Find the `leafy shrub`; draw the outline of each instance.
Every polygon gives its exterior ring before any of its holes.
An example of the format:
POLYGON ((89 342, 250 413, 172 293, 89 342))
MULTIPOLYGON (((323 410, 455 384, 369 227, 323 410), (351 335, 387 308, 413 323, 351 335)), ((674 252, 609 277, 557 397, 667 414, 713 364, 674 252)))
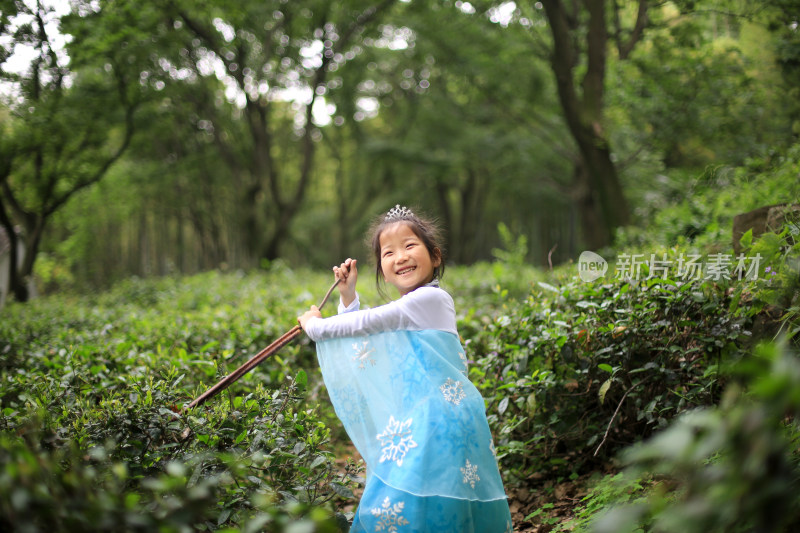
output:
POLYGON ((6 434, 0 437, 0 460, 3 465, 0 479, 0 526, 5 531, 159 531, 170 532, 218 529, 221 525, 235 525, 242 531, 290 532, 289 525, 298 521, 305 525, 304 531, 334 532, 339 530, 335 522, 321 509, 313 512, 307 504, 291 503, 276 505, 275 498, 266 492, 250 492, 238 506, 230 506, 226 499, 240 472, 203 473, 202 462, 169 462, 163 470, 146 477, 138 477, 129 471, 126 463, 110 459, 115 453, 113 446, 97 446, 83 452, 73 446, 44 450, 37 439, 15 439, 6 434))
MULTIPOLYGON (((181 414, 179 408, 294 324, 296 316, 330 285, 330 275, 290 269, 276 263, 268 273, 203 274, 186 278, 130 279, 101 294, 84 297, 57 296, 6 308, 0 326, 0 457, 9 466, 0 482, 0 509, 3 517, 42 517, 19 522, 34 529, 81 523, 82 517, 138 528, 134 516, 142 513, 142 528, 170 530, 279 528, 293 520, 307 519, 309 527, 332 528, 334 498, 352 498, 351 484, 358 479, 355 467, 336 468, 329 449, 346 440, 325 396, 311 343, 306 339, 285 348, 205 406, 181 414), (109 495, 80 496, 98 488, 109 495), (2 487, 23 487, 19 493, 2 487)), ((786 331, 797 332, 797 291, 789 285, 795 273, 788 234, 747 244, 778 272, 753 284, 699 282, 680 284, 667 280, 578 282, 563 269, 547 276, 532 267, 496 262, 449 269, 444 285, 455 296, 459 325, 472 363, 470 376, 484 394, 506 482, 552 479, 607 463, 621 449, 667 426, 677 416, 696 407, 717 405, 730 378, 729 368, 748 355, 749 333, 764 314, 786 316, 786 331)), ((594 494, 581 518, 588 520, 618 493, 608 484, 594 494)), ((374 305, 382 302, 368 282, 359 287, 363 302, 374 305)))
MULTIPOLYGON (((177 399, 174 389, 179 379, 142 378, 131 383, 126 391, 105 393, 93 388, 82 392, 71 385, 59 389, 52 381, 44 380, 3 409, 2 427, 24 437, 27 453, 40 449, 43 479, 52 474, 57 477, 55 491, 38 490, 39 497, 9 494, 12 511, 8 516, 27 515, 45 523, 50 519, 70 523, 91 518, 92 512, 110 516, 126 510, 142 512, 186 525, 211 524, 243 526, 263 504, 296 502, 319 506, 337 494, 330 484, 344 485, 334 471, 330 454, 325 448, 330 433, 311 410, 300 408, 297 382, 275 392, 260 388, 246 396, 237 396, 180 414, 169 408, 177 399), (133 493, 137 506, 124 499, 87 499, 88 509, 74 508, 71 497, 80 498, 81 491, 94 491, 94 483, 108 483, 110 489, 133 493), (48 400, 47 408, 28 418, 15 411, 23 400, 41 404, 48 400), (29 507, 18 503, 30 500, 32 506, 50 506, 66 515, 28 514, 29 507), (169 501, 181 502, 179 518, 172 517, 169 501), (58 500, 60 490, 66 491, 66 503, 58 500), (60 391, 60 397, 46 396, 51 390, 60 391), (64 471, 57 472, 60 464, 68 465, 64 471)), ((25 486, 24 465, 32 461, 17 442, 6 441, 11 471, 7 481, 13 486, 25 486)), ((76 377, 85 386, 82 374, 78 371, 76 377)), ((37 486, 34 478, 31 492, 37 486)))
POLYGON ((731 229, 734 216, 767 205, 785 202, 796 203, 800 200, 800 144, 795 144, 787 150, 748 160, 745 164, 735 167, 721 165, 708 167, 700 176, 681 177, 679 172, 671 172, 669 177, 663 176, 651 181, 646 195, 647 201, 638 206, 636 215, 641 224, 620 229, 616 241, 617 248, 632 253, 636 250, 645 249, 650 250, 668 245, 685 246, 690 243, 707 253, 731 249, 731 229))
POLYGON ((744 243, 749 249, 751 254, 758 254, 762 256, 766 265, 764 276, 756 285, 753 297, 757 310, 770 309, 781 315, 782 326, 781 333, 789 339, 794 339, 800 331, 800 229, 795 220, 786 224, 781 233, 765 233, 754 244, 749 242, 749 231, 743 238, 744 243))
POLYGON ((570 526, 573 531, 619 532, 640 530, 702 532, 713 531, 795 531, 800 524, 800 499, 797 495, 800 476, 800 457, 797 453, 800 436, 800 359, 797 355, 798 305, 800 301, 799 249, 793 233, 788 229, 779 234, 767 234, 753 244, 746 234, 744 244, 763 256, 768 266, 760 279, 734 292, 734 301, 747 300, 746 314, 760 318, 769 313, 776 317, 778 343, 766 342, 740 357, 729 373, 729 383, 719 406, 705 406, 689 411, 650 439, 627 448, 622 455, 623 462, 629 465, 624 473, 605 479, 584 499, 585 503, 570 526))
POLYGON ((634 506, 646 500, 647 496, 646 490, 652 480, 644 474, 646 480, 640 479, 632 475, 619 472, 604 476, 599 479, 595 479, 592 487, 582 500, 582 504, 576 508, 574 517, 559 527, 556 531, 567 531, 583 532, 591 529, 600 516, 607 512, 610 506, 629 505, 634 506))
POLYGON ((643 476, 653 477, 657 482, 648 491, 646 496, 628 504, 625 499, 619 499, 597 514, 589 527, 596 532, 621 532, 638 530, 699 532, 790 531, 800 526, 800 498, 797 493, 800 468, 796 451, 800 432, 797 422, 800 411, 800 359, 785 347, 767 343, 758 348, 755 355, 737 368, 742 381, 730 385, 719 408, 701 408, 686 413, 667 429, 645 442, 625 450, 624 460, 629 466, 621 480, 628 483, 643 476))
POLYGON ((50 298, 10 307, 0 326, 0 434, 6 470, 2 483, 19 490, 0 490, 2 515, 17 528, 73 530, 86 520, 123 525, 130 529, 160 528, 167 531, 251 527, 282 531, 281 525, 306 516, 323 531, 335 526, 329 500, 349 493, 352 475, 334 466, 329 447, 330 432, 316 408, 306 402, 307 371, 315 359, 307 344, 291 346, 208 403, 183 413, 179 408, 295 322, 296 311, 312 301, 304 283, 286 284, 295 273, 275 272, 269 277, 207 274, 185 279, 129 280, 93 298, 50 298), (103 489, 96 497, 83 497, 99 487, 103 489), (264 283, 276 288, 272 294, 265 294, 264 283))
POLYGON ((492 255, 501 263, 517 266, 525 265, 525 259, 528 253, 527 235, 521 234, 515 238, 510 230, 505 223, 501 222, 497 225, 500 238, 504 248, 496 248, 492 250, 492 255))
POLYGON ((617 280, 609 283, 568 281, 558 287, 541 282, 525 301, 499 316, 467 342, 469 353, 476 361, 470 375, 480 386, 487 401, 490 424, 499 437, 499 455, 510 472, 525 480, 531 472, 562 474, 591 467, 614 456, 617 450, 648 435, 680 413, 700 405, 711 405, 719 401, 721 367, 737 357, 748 338, 752 317, 743 313, 735 317, 728 309, 735 306, 728 286, 707 281, 681 284, 656 278, 642 282, 617 280))

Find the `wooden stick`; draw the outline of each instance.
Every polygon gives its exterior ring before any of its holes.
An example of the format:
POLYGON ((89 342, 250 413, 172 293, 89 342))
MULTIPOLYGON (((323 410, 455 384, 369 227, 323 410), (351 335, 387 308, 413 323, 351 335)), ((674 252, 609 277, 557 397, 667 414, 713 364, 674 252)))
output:
MULTIPOLYGON (((183 411, 198 406, 214 396, 232 384, 240 378, 302 333, 302 328, 298 325, 296 325, 242 365, 214 385, 183 408, 183 411)), ((320 310, 324 306, 334 289, 339 284, 338 278, 329 289, 318 307, 320 310)))

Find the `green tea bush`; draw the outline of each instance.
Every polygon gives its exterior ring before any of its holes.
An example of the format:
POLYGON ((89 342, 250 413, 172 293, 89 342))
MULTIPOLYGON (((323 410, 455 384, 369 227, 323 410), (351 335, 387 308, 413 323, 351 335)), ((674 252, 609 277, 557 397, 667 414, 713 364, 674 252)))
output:
POLYGON ((41 441, 35 438, 15 439, 5 434, 0 437, 0 460, 3 466, 0 473, 0 526, 5 531, 153 531, 176 532, 218 529, 225 525, 227 530, 286 532, 303 525, 302 531, 339 532, 337 525, 323 509, 312 510, 308 504, 293 502, 280 503, 266 491, 252 491, 238 505, 228 505, 229 496, 242 473, 236 470, 213 473, 203 472, 202 461, 169 462, 163 470, 146 477, 139 477, 128 471, 127 463, 111 459, 115 451, 112 445, 94 447, 84 452, 73 446, 46 450, 41 448, 41 441))
MULTIPOLYGON (((619 450, 667 426, 674 417, 696 407, 717 405, 728 376, 728 369, 749 354, 752 338, 782 334, 796 342, 800 326, 800 241, 797 220, 789 214, 782 232, 765 234, 755 241, 748 231, 741 241, 749 258, 760 257, 755 280, 719 279, 680 281, 650 277, 645 264, 638 281, 613 278, 586 283, 576 279, 574 268, 557 272, 550 283, 537 280, 527 297, 495 308, 495 317, 465 318, 462 331, 469 331, 467 343, 471 358, 476 362, 470 373, 488 401, 489 422, 498 436, 500 456, 509 475, 528 480, 533 472, 541 477, 562 476, 600 466, 614 458, 619 450)), ((783 183, 798 170, 796 153, 792 152, 769 173, 759 177, 770 183, 783 183)), ((650 250, 673 257, 690 252, 686 247, 650 250)))
POLYGON ((719 399, 723 366, 736 359, 748 341, 752 316, 732 313, 734 291, 727 285, 709 281, 683 283, 656 278, 645 281, 582 282, 568 281, 556 286, 540 282, 527 298, 493 320, 467 342, 469 355, 476 360, 470 374, 487 399, 490 424, 498 436, 499 456, 510 473, 524 480, 532 473, 581 471, 607 461, 622 447, 648 436, 680 413, 697 406, 715 404, 719 399))
POLYGON ((184 279, 128 280, 108 292, 89 298, 53 297, 6 309, 0 327, 0 449, 5 467, 0 482, 0 519, 20 530, 73 530, 85 523, 113 524, 106 529, 182 531, 225 528, 280 531, 289 523, 305 519, 313 531, 337 528, 329 502, 335 497, 351 495, 352 473, 335 466, 329 448, 330 433, 316 404, 307 400, 308 373, 315 377, 316 359, 306 342, 289 347, 206 404, 184 412, 181 407, 295 323, 297 311, 311 303, 310 285, 328 286, 319 275, 309 274, 307 280, 294 278, 299 274, 286 270, 263 276, 206 274, 184 279))
MULTIPOLYGON (((352 485, 360 479, 354 465, 335 466, 331 449, 346 449, 346 439, 326 398, 312 344, 306 338, 288 346, 208 403, 186 412, 180 408, 295 324, 297 314, 319 299, 331 282, 330 274, 288 269, 276 261, 268 272, 218 274, 122 281, 107 292, 86 296, 55 296, 5 308, 0 323, 0 461, 0 529, 9 523, 19 530, 76 529, 89 520, 97 524, 117 524, 120 529, 290 531, 296 522, 309 530, 336 528, 334 502, 352 502, 352 485)), ((578 281, 564 269, 546 275, 533 267, 497 262, 449 269, 443 285, 455 296, 460 332, 472 363, 469 376, 483 393, 506 483, 552 480, 608 465, 624 447, 658 432, 687 410, 718 405, 726 386, 737 378, 729 370, 748 358, 752 331, 798 333, 795 251, 788 232, 744 244, 764 257, 758 283, 711 281, 679 283, 667 279, 578 281), (783 326, 769 329, 772 320, 783 316, 783 326)), ((595 492, 581 517, 587 521, 625 490, 606 488, 595 492)), ((365 305, 383 303, 366 275, 358 288, 365 305)), ((643 475, 627 487, 648 487, 652 480, 643 475)))
POLYGON ((628 465, 625 472, 604 478, 589 493, 572 521, 563 528, 575 531, 616 532, 648 530, 670 532, 793 531, 800 527, 800 457, 797 452, 800 441, 800 358, 796 355, 800 349, 798 310, 800 304, 800 247, 789 222, 781 233, 765 235, 754 243, 747 234, 742 242, 751 252, 762 255, 768 265, 759 279, 734 291, 732 298, 737 307, 731 312, 774 321, 770 328, 763 331, 778 340, 764 342, 743 354, 730 366, 727 376, 728 383, 719 405, 707 405, 688 411, 650 439, 635 444, 622 452, 621 461, 628 465))
POLYGON ((737 367, 738 380, 729 386, 719 407, 705 407, 685 413, 664 431, 626 450, 622 457, 628 468, 613 481, 618 487, 643 478, 649 479, 647 492, 638 491, 636 499, 620 491, 588 521, 580 524, 574 531, 612 532, 617 533, 646 530, 660 532, 682 531, 688 533, 770 531, 795 531, 800 525, 800 465, 796 448, 800 440, 800 358, 785 345, 768 343, 758 347, 755 354, 737 367))

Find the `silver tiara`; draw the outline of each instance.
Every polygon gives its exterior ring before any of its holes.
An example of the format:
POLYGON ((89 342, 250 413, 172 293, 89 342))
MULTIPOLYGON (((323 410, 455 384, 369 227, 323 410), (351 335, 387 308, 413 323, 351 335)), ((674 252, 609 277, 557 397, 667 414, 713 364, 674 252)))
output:
POLYGON ((386 222, 398 220, 406 220, 410 219, 414 217, 414 213, 409 209, 407 207, 396 204, 396 206, 389 210, 385 216, 384 221, 386 222))

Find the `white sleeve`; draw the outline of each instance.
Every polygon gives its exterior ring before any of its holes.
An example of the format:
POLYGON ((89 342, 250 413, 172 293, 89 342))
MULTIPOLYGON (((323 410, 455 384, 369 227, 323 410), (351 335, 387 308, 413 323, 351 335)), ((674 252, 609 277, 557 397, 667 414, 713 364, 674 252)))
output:
POLYGON ((347 306, 344 305, 340 295, 338 307, 338 313, 340 314, 359 310, 360 304, 358 293, 356 293, 353 301, 347 306))
POLYGON ((378 332, 407 329, 412 330, 435 329, 457 334, 454 304, 452 299, 448 293, 438 287, 421 287, 395 301, 372 309, 349 311, 326 319, 314 318, 307 321, 305 331, 312 340, 317 341, 326 339, 365 335, 378 332))

